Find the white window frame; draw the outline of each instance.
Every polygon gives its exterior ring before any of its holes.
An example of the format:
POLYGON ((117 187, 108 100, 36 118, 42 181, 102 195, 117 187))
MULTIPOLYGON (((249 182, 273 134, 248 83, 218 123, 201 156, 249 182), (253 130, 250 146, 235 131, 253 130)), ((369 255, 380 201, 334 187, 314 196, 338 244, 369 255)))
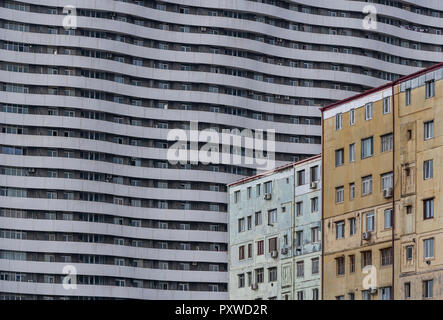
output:
POLYGON ((372 175, 361 178, 363 179, 362 180, 362 196, 368 195, 372 193, 372 175))
POLYGON ((344 188, 342 185, 341 187, 337 187, 336 190, 336 203, 343 203, 344 201, 344 188))
POLYGON ((428 140, 434 138, 434 120, 431 120, 424 122, 424 140, 428 140))
POLYGON ((350 121, 349 123, 351 126, 355 124, 355 110, 356 109, 352 108, 349 113, 349 121, 350 121))
POLYGON ((367 120, 367 121, 372 119, 373 117, 373 104, 371 103, 367 103, 365 106, 365 120, 367 120))
POLYGON ((390 101, 390 97, 386 97, 384 98, 383 99, 383 114, 389 114, 391 112, 390 101))
POLYGON ((366 225, 366 231, 369 232, 373 232, 375 229, 375 216, 374 212, 370 212, 365 215, 366 225), (370 224, 369 222, 370 220, 370 224))
POLYGON ((343 118, 343 114, 342 113, 338 113, 337 115, 336 113, 336 130, 341 130, 342 128, 343 120, 342 122, 343 118))
POLYGON ((427 180, 433 178, 433 159, 428 159, 430 160, 425 160, 423 166, 423 175, 424 180, 427 180))

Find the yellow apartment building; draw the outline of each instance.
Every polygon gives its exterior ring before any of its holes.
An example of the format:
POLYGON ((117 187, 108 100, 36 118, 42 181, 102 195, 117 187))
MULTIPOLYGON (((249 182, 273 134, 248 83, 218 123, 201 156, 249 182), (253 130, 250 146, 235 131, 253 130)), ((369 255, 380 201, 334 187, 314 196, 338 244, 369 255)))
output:
POLYGON ((443 174, 437 169, 443 165, 443 63, 342 101, 333 104, 322 109, 323 139, 322 143, 323 207, 323 298, 328 299, 443 299, 443 286, 443 202, 442 198, 443 174))

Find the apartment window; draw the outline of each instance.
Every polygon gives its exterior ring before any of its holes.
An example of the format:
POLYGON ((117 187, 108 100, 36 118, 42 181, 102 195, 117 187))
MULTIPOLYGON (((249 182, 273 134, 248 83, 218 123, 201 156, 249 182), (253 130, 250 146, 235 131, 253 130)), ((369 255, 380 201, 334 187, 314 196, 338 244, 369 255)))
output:
POLYGON ((349 115, 350 121, 350 125, 354 125, 355 123, 355 109, 351 109, 349 115))
POLYGON ((433 97, 435 94, 435 81, 433 80, 429 80, 431 81, 426 81, 425 85, 426 95, 426 99, 433 97))
POLYGON ((433 258, 434 256, 434 238, 424 239, 424 258, 426 259, 433 258))
POLYGON ((298 261, 296 264, 297 271, 296 275, 299 279, 300 278, 304 277, 304 261, 298 261))
POLYGON ((389 173, 388 173, 381 175, 381 189, 384 190, 388 189, 393 187, 393 173, 391 172, 389 173))
POLYGON ((247 229, 250 230, 252 229, 252 216, 248 216, 247 219, 247 229))
POLYGON ((314 288, 313 290, 312 288, 312 300, 319 300, 319 290, 318 288, 314 288))
POLYGON ((384 228, 387 229, 392 228, 393 216, 392 217, 393 210, 391 209, 385 209, 384 212, 384 228))
POLYGON ((304 292, 302 291, 298 291, 297 294, 297 300, 304 300, 304 292))
POLYGON ((239 202, 240 198, 240 191, 235 191, 234 194, 234 202, 237 203, 239 202))
POLYGON ((363 290, 362 293, 362 300, 371 300, 371 295, 369 291, 370 290, 363 290))
POLYGON ((244 218, 240 218, 239 220, 238 218, 238 231, 239 233, 245 231, 245 220, 244 218))
POLYGON ((413 246, 411 245, 407 246, 406 245, 405 251, 406 249, 406 260, 408 261, 413 259, 413 246))
POLYGON ((252 272, 247 272, 247 284, 249 287, 252 283, 252 272))
POLYGON ((350 236, 354 235, 356 232, 356 218, 351 218, 349 219, 350 229, 350 236))
POLYGON ((405 92, 405 103, 406 105, 410 105, 411 103, 411 89, 409 88, 410 89, 406 89, 405 92))
POLYGON ((298 248, 302 246, 303 242, 303 231, 296 231, 296 247, 298 247, 298 248))
POLYGON ((345 299, 344 295, 338 295, 340 296, 336 296, 336 300, 345 300, 345 299))
POLYGON ((277 222, 277 209, 273 209, 268 211, 268 225, 272 225, 272 224, 277 222))
POLYGON ((361 253, 362 259, 362 268, 366 267, 364 266, 372 265, 372 252, 370 251, 364 251, 361 253))
POLYGON ((301 201, 299 202, 297 202, 296 205, 296 216, 300 216, 303 215, 303 202, 301 201))
POLYGON ((311 198, 311 213, 319 212, 317 211, 319 210, 318 203, 318 197, 313 197, 315 198, 311 198))
POLYGON ((252 189, 253 188, 249 187, 247 189, 247 198, 250 199, 252 194, 252 189))
POLYGON ((430 121, 424 122, 424 140, 432 139, 434 136, 434 121, 432 120, 430 121))
POLYGON ((381 265, 383 266, 392 265, 392 248, 384 248, 386 249, 381 249, 381 265))
POLYGON ((319 273, 319 258, 313 258, 311 261, 312 270, 311 271, 313 275, 319 273))
POLYGON ((433 178, 433 161, 432 159, 430 160, 425 160, 424 163, 424 180, 430 179, 433 178))
POLYGON ((337 222, 336 223, 336 239, 343 239, 345 235, 345 222, 343 221, 339 221, 337 222))
POLYGON ((239 274, 238 277, 238 288, 242 288, 245 287, 245 274, 239 274))
POLYGON ((245 246, 239 246, 239 260, 244 260, 245 258, 245 246))
POLYGON ((391 133, 381 136, 381 152, 384 152, 389 151, 393 149, 393 135, 394 134, 391 133))
POLYGON ((336 203, 342 203, 344 200, 344 187, 342 186, 336 188, 336 203))
POLYGON ((259 197, 260 195, 261 186, 262 185, 258 184, 256 186, 256 197, 259 197))
POLYGON ((352 200, 355 198, 355 183, 350 183, 349 186, 349 199, 352 200))
POLYGON ((181 291, 189 291, 189 284, 187 283, 179 283, 178 286, 178 290, 181 291))
POLYGON ((314 227, 312 228, 311 229, 311 242, 314 243, 318 243, 319 241, 319 227, 314 227))
POLYGON ((269 282, 273 282, 277 281, 277 267, 273 267, 268 269, 268 274, 269 282))
POLYGON ((340 149, 335 151, 335 165, 336 167, 340 166, 344 164, 344 149, 340 149))
POLYGON ((366 230, 367 232, 374 231, 375 223, 375 217, 373 212, 371 212, 366 214, 366 230))
POLYGON ((310 181, 312 182, 319 181, 319 166, 314 166, 310 168, 310 181))
POLYGON ((383 99, 383 114, 387 114, 390 113, 390 97, 387 97, 383 99))
POLYGON ((411 298, 411 284, 410 282, 406 282, 405 284, 404 282, 404 287, 405 299, 411 298))
POLYGON ((355 271, 355 255, 351 255, 349 256, 350 266, 350 273, 356 272, 355 271))
POLYGON ((351 293, 348 293, 349 300, 355 300, 355 294, 353 292, 349 292, 351 293))
POLYGON ((355 143, 353 143, 349 145, 349 161, 350 163, 355 161, 355 143))
POLYGON ((372 177, 371 175, 362 178, 362 196, 364 196, 372 193, 372 177))
POLYGON ((256 281, 256 283, 263 283, 264 281, 264 269, 262 268, 257 268, 259 269, 255 269, 256 281))
POLYGON ((369 120, 372 119, 373 115, 373 104, 371 103, 369 103, 365 105, 365 120, 369 120))
POLYGON ((272 238, 268 239, 268 245, 269 253, 270 253, 277 250, 277 237, 272 238))
POLYGON ((336 274, 339 275, 344 275, 345 273, 345 261, 344 257, 340 257, 336 258, 336 274))
POLYGON ((300 186, 305 184, 305 170, 299 170, 301 171, 297 171, 297 185, 300 186))
POLYGON ((423 282, 423 297, 426 298, 432 298, 433 296, 433 280, 426 280, 424 281, 423 282))
POLYGON ((255 225, 257 226, 262 224, 262 215, 261 211, 257 211, 259 212, 255 212, 255 225))
POLYGON ((380 299, 383 300, 391 300, 391 288, 392 290, 391 286, 387 286, 389 287, 382 287, 380 290, 380 299))
POLYGON ((257 255, 263 255, 264 253, 264 240, 259 240, 261 241, 257 241, 257 255))
POLYGON ((336 113, 336 130, 338 130, 342 129, 342 113, 338 113, 337 115, 336 113))
POLYGON ((373 137, 369 137, 361 140, 361 159, 364 159, 372 156, 373 154, 373 137))
POLYGON ((271 194, 272 192, 272 181, 267 181, 269 182, 264 183, 264 193, 267 194, 271 194))
POLYGON ((429 199, 423 200, 424 219, 430 219, 434 217, 434 198, 429 199))

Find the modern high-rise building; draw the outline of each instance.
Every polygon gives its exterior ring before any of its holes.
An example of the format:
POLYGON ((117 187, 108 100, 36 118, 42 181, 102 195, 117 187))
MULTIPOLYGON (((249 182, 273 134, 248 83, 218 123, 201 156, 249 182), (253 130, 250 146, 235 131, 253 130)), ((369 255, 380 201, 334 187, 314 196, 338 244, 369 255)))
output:
POLYGON ((327 107, 323 109, 323 209, 323 287, 325 299, 361 299, 365 300, 380 299, 441 299, 443 258, 439 250, 443 236, 441 221, 442 191, 440 187, 443 178, 440 171, 442 151, 443 62, 435 66, 327 107))
POLYGON ((226 184, 258 172, 254 164, 171 164, 166 157, 172 142, 166 138, 171 129, 187 129, 197 121, 199 129, 274 129, 276 166, 320 153, 320 107, 442 61, 442 5, 440 1, 379 1, 369 4, 364 1, 246 1, 199 1, 109 0, 73 1, 49 0, 6 0, 0 2, 0 122, 1 126, 0 277, 0 299, 78 298, 205 299, 227 298, 227 203, 226 184), (76 273, 77 289, 63 289, 67 266, 76 273), (364 9, 368 4, 377 10, 377 25, 364 23, 368 13, 364 9))

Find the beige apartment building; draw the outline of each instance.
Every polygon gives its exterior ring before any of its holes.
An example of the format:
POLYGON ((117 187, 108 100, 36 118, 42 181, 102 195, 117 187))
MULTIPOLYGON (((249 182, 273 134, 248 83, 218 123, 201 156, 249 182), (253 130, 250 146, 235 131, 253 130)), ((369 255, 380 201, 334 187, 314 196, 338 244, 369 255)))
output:
POLYGON ((393 82, 331 105, 322 109, 323 131, 323 186, 322 190, 324 243, 323 262, 323 298, 328 299, 443 299, 440 290, 443 286, 443 214, 441 208, 443 204, 440 187, 443 183, 443 176, 438 169, 441 165, 443 153, 443 64, 439 64, 393 82))

